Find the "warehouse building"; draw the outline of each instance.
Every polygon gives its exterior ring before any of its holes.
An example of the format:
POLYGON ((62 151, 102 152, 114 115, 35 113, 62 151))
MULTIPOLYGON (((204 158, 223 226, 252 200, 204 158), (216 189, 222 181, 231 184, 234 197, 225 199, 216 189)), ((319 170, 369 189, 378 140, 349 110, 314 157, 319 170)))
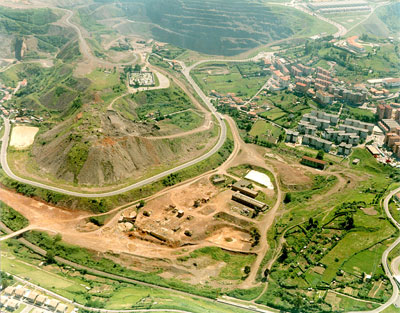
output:
POLYGON ((232 185, 232 189, 233 191, 237 191, 247 196, 252 198, 256 198, 258 194, 258 191, 256 191, 249 188, 252 186, 251 182, 248 181, 243 179, 244 180, 241 180, 232 185))
POLYGON ((238 192, 237 192, 232 195, 232 200, 236 201, 249 207, 259 211, 263 211, 267 209, 267 205, 264 203, 260 201, 254 199, 238 192))
POLYGON ((321 160, 320 160, 306 156, 303 156, 302 160, 301 161, 302 164, 305 165, 315 168, 319 169, 324 170, 327 164, 325 161, 321 160))

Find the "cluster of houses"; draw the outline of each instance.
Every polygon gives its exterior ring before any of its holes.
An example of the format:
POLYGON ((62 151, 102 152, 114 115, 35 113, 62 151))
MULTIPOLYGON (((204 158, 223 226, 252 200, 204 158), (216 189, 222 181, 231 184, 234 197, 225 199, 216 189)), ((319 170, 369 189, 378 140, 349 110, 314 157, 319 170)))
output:
POLYGON ((25 288, 19 285, 15 287, 13 286, 8 286, 0 297, 0 306, 6 310, 12 312, 18 309, 18 308, 22 302, 35 306, 35 308, 31 313, 41 313, 48 312, 65 313, 69 307, 55 299, 51 299, 47 297, 32 290, 25 288))
POLYGON ((16 88, 8 87, 0 83, 0 94, 3 94, 3 96, 0 100, 0 114, 6 117, 13 116, 10 120, 11 123, 23 123, 42 122, 44 118, 40 117, 34 116, 32 111, 25 108, 20 109, 10 108, 4 105, 7 102, 12 99, 13 95, 15 95, 22 87, 26 87, 28 83, 26 78, 18 83, 16 88))
POLYGON ((350 154, 353 147, 361 143, 366 141, 367 137, 372 134, 375 124, 367 123, 352 119, 346 119, 343 123, 339 124, 339 116, 334 114, 314 110, 310 113, 304 115, 299 123, 296 131, 287 131, 286 142, 296 143, 302 134, 301 143, 316 149, 330 152, 333 145, 337 145, 337 154, 346 156, 350 154))
POLYGON ((16 88, 8 87, 6 85, 2 84, 0 84, 0 93, 2 94, 2 98, 0 100, 0 104, 1 104, 11 99, 13 95, 17 93, 20 89, 22 87, 26 87, 28 83, 26 79, 24 79, 18 83, 16 88))
MULTIPOLYGON (((327 105, 331 104, 335 101, 341 101, 353 105, 361 105, 370 98, 374 100, 385 99, 391 95, 389 89, 400 86, 400 79, 396 78, 390 78, 379 80, 382 83, 377 85, 375 80, 366 84, 358 84, 350 85, 343 82, 334 76, 332 72, 320 67, 315 68, 310 65, 314 62, 310 61, 305 65, 297 61, 292 61, 277 57, 264 59, 264 71, 269 72, 272 76, 267 84, 270 91, 277 91, 287 89, 292 90, 300 94, 305 94, 313 98, 322 105, 327 105)), ((349 44, 354 43, 361 51, 362 46, 356 43, 356 38, 348 38, 349 44)), ((332 68, 335 64, 336 63, 332 63, 332 68)))
MULTIPOLYGON (((239 110, 245 111, 250 118, 252 118, 256 119, 257 117, 257 112, 263 109, 254 101, 261 99, 260 98, 259 95, 252 100, 256 100, 249 102, 247 105, 246 103, 243 99, 239 97, 234 93, 228 93, 225 95, 223 95, 214 90, 210 91, 210 96, 215 98, 218 99, 218 105, 224 106, 228 106, 239 110), (251 106, 249 111, 247 106, 251 106)), ((265 90, 262 94, 266 94, 265 90)))

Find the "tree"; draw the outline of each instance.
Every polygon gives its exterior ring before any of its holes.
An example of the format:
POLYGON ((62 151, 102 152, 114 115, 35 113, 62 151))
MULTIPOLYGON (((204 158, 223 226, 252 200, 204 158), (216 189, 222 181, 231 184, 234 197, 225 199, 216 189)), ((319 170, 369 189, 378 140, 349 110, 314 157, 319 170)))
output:
POLYGON ((53 251, 51 250, 50 250, 46 252, 46 257, 45 255, 46 263, 48 264, 52 264, 56 262, 55 259, 55 255, 53 251))
POLYGON ((291 193, 287 193, 285 194, 284 203, 286 203, 286 204, 291 202, 292 200, 291 193))
POLYGON ((324 152, 325 151, 321 150, 319 151, 318 152, 318 153, 316 157, 318 160, 323 160, 324 156, 324 152))
POLYGON ((60 242, 62 239, 62 235, 58 233, 54 238, 53 241, 54 239, 54 243, 60 242))
POLYGON ((286 244, 284 244, 282 248, 282 251, 280 257, 279 256, 278 260, 281 264, 283 262, 287 259, 288 255, 288 252, 286 244))
POLYGON ((136 64, 134 68, 134 72, 140 72, 141 70, 141 65, 140 64, 136 64))
POLYGON ((246 275, 250 274, 251 270, 250 266, 245 266, 244 268, 244 272, 246 275))

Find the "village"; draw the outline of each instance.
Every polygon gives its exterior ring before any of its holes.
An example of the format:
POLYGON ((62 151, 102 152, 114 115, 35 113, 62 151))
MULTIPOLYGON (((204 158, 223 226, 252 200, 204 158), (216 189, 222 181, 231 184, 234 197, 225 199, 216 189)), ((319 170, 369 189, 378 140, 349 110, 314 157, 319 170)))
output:
MULTIPOLYGON (((350 155, 353 148, 366 146, 379 162, 386 163, 400 167, 400 104, 390 101, 399 96, 400 78, 369 79, 364 83, 346 83, 335 77, 335 62, 330 62, 331 70, 327 70, 320 67, 315 68, 308 64, 303 64, 297 61, 277 56, 273 56, 264 59, 264 73, 270 77, 257 95, 248 101, 232 92, 224 95, 212 89, 210 95, 218 106, 223 106, 238 110, 249 117, 253 122, 262 119, 281 127, 269 119, 267 114, 272 108, 267 104, 269 98, 278 92, 290 93, 313 100, 318 107, 312 105, 312 111, 303 115, 295 128, 286 128, 286 142, 295 145, 300 144, 335 155, 346 157, 350 155), (362 108, 371 112, 375 115, 376 124, 346 117, 342 118, 343 105, 362 108), (336 112, 330 111, 330 107, 339 108, 336 112), (267 101, 259 102, 260 96, 267 101)), ((356 37, 351 37, 344 41, 346 46, 354 53, 365 53, 364 49, 358 42, 356 37)))
POLYGON ((65 313, 78 312, 72 305, 68 305, 58 300, 53 296, 49 296, 32 286, 26 285, 24 286, 19 283, 8 287, 1 291, 0 300, 0 306, 1 310, 6 310, 3 312, 15 312, 19 311, 21 312, 44 313, 65 313))
POLYGON ((18 123, 39 123, 43 121, 43 117, 35 116, 33 111, 26 108, 19 109, 15 108, 11 105, 11 101, 13 98, 20 90, 28 85, 28 81, 25 79, 20 81, 15 88, 10 87, 0 83, 0 94, 2 97, 0 100, 0 110, 2 115, 10 119, 11 124, 18 123))

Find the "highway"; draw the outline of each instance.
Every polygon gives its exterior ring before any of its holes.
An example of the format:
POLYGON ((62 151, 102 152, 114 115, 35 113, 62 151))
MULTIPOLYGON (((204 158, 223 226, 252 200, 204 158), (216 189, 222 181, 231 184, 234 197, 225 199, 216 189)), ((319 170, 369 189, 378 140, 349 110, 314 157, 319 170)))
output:
MULTIPOLYGON (((348 312, 351 313, 378 313, 383 311, 395 303, 399 297, 399 287, 396 282, 394 276, 397 273, 392 273, 391 269, 389 264, 388 257, 390 253, 396 246, 400 244, 400 237, 382 254, 382 262, 384 270, 392 285, 393 289, 393 293, 391 297, 387 302, 376 309, 368 311, 364 311, 348 312)), ((395 194, 400 192, 400 187, 394 190, 384 199, 383 204, 385 212, 388 217, 398 230, 400 231, 400 223, 396 221, 393 217, 390 212, 389 205, 390 200, 394 197, 395 194)))

